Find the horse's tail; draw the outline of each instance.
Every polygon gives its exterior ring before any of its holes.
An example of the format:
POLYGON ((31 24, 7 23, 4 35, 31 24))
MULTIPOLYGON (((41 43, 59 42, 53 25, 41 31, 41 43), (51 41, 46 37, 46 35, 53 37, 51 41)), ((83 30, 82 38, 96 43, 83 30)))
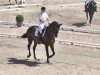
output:
POLYGON ((21 38, 27 38, 27 33, 26 33, 22 35, 21 38))

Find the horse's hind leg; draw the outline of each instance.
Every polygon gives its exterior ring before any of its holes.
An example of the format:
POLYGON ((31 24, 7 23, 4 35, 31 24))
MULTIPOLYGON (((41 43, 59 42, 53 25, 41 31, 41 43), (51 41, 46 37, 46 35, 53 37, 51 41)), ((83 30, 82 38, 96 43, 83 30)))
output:
POLYGON ((31 56, 30 47, 32 43, 32 40, 28 38, 28 46, 27 46, 29 51, 29 55, 26 56, 29 58, 31 56))
POLYGON ((36 60, 37 59, 36 56, 35 52, 37 44, 37 43, 34 42, 33 51, 34 59, 36 60))
POLYGON ((51 51, 52 49, 53 54, 49 56, 49 58, 53 57, 55 54, 54 47, 53 43, 51 46, 50 44, 51 51))
POLYGON ((49 56, 48 45, 45 45, 46 51, 47 59, 47 63, 49 63, 49 56))
POLYGON ((94 13, 95 12, 91 12, 89 13, 90 19, 89 21, 90 25, 92 25, 92 20, 94 13))

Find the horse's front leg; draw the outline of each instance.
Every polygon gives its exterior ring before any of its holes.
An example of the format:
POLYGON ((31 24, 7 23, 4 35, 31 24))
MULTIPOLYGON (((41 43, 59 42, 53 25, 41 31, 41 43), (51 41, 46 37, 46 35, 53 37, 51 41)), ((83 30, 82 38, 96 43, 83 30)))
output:
POLYGON ((45 45, 46 52, 47 58, 47 63, 51 63, 49 61, 49 56, 48 45, 45 45))
POLYGON ((36 56, 35 52, 37 44, 37 43, 34 42, 33 51, 34 59, 36 60, 37 59, 36 56))
POLYGON ((27 46, 29 51, 29 55, 26 56, 29 58, 31 56, 30 47, 32 43, 32 40, 28 38, 28 46, 27 46))
POLYGON ((89 21, 90 25, 92 25, 92 21, 94 13, 95 12, 91 12, 89 13, 90 19, 89 21))
POLYGON ((49 56, 49 58, 53 57, 55 54, 54 47, 53 43, 51 46, 50 44, 51 51, 52 49, 53 54, 49 56))
POLYGON ((88 24, 88 12, 86 12, 87 22, 88 24))

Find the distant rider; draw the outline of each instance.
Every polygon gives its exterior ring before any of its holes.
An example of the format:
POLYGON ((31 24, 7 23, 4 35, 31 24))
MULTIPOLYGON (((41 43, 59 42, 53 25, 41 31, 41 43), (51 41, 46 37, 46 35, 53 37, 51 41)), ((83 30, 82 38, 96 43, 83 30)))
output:
POLYGON ((96 6, 97 3, 93 0, 86 0, 85 3, 85 12, 88 10, 89 6, 89 5, 92 1, 95 8, 95 12, 97 12, 97 4, 96 6))

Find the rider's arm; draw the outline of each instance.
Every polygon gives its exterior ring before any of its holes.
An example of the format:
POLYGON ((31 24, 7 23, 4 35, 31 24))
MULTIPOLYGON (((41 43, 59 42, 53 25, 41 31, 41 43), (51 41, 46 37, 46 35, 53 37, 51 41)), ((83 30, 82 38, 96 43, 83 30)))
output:
POLYGON ((41 12, 40 14, 39 12, 38 17, 39 21, 43 23, 45 22, 43 19, 41 12))
POLYGON ((44 23, 45 21, 43 19, 39 19, 39 21, 44 23))

